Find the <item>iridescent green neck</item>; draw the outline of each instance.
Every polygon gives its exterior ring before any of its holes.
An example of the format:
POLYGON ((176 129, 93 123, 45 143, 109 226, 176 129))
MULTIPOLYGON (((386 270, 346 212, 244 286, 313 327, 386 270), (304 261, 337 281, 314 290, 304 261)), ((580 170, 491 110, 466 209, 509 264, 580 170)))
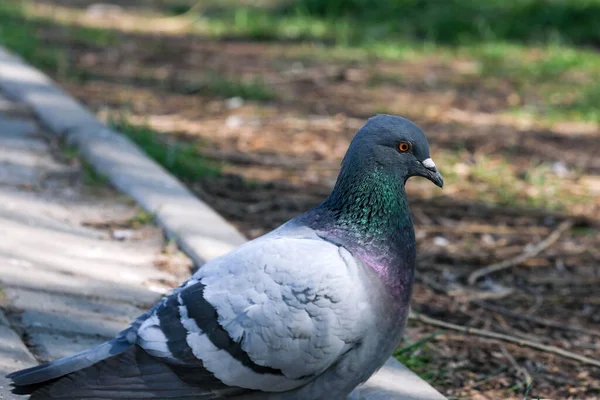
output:
POLYGON ((375 168, 358 176, 340 176, 332 194, 322 205, 334 213, 337 226, 356 234, 361 243, 394 238, 400 229, 409 227, 412 232, 412 221, 404 187, 404 181, 380 168, 375 168))
POLYGON ((300 217, 299 222, 312 228, 320 236, 332 242, 343 246, 375 271, 393 295, 399 299, 398 305, 408 304, 410 296, 415 265, 416 247, 414 229, 404 188, 405 176, 402 171, 398 173, 389 173, 375 165, 372 169, 365 168, 357 174, 344 172, 358 170, 342 168, 342 172, 332 193, 325 202, 300 217))
POLYGON ((356 175, 347 175, 342 172, 330 197, 312 212, 307 214, 305 223, 312 227, 321 236, 344 246, 374 270, 390 290, 392 294, 401 300, 398 304, 407 304, 410 296, 415 265, 416 247, 414 229, 404 188, 404 179, 394 174, 390 174, 376 167, 356 175))

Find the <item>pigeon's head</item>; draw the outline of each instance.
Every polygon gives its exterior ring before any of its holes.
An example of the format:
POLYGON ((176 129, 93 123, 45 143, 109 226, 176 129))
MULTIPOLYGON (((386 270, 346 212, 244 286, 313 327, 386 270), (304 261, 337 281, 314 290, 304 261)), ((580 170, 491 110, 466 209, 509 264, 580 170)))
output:
POLYGON ((409 120, 401 117, 381 114, 371 118, 357 133, 351 143, 343 164, 352 164, 356 167, 363 169, 370 165, 377 165, 394 174, 405 181, 410 177, 415 176, 425 177, 441 188, 443 187, 443 179, 430 156, 430 150, 426 137, 419 127, 409 120))

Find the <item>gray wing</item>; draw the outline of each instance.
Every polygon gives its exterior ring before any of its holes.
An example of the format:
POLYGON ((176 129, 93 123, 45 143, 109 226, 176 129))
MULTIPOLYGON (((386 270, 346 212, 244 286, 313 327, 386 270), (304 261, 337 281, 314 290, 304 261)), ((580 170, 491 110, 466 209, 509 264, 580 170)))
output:
POLYGON ((216 393, 225 388, 237 388, 270 392, 282 392, 300 387, 333 365, 343 355, 361 341, 364 331, 363 315, 368 303, 360 282, 360 266, 346 250, 316 237, 288 237, 275 233, 248 243, 228 254, 204 265, 193 278, 160 304, 137 329, 138 345, 155 357, 165 360, 184 381, 197 384, 216 393), (193 373, 194 367, 201 367, 209 376, 203 376, 193 373))

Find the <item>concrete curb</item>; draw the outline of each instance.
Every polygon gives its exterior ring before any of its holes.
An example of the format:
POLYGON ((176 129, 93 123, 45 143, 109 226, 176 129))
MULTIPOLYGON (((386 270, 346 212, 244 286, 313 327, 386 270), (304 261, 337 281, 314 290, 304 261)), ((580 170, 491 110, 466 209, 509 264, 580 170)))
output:
POLYGON ((0 400, 23 400, 22 396, 13 395, 8 393, 3 392, 10 387, 10 380, 5 377, 5 374, 9 373, 17 369, 33 367, 38 364, 36 360, 23 343, 19 335, 11 328, 9 323, 1 310, 0 313, 0 353, 6 355, 0 361, 0 400))
MULTIPOLYGON (((154 214, 158 223, 170 238, 175 238, 183 251, 198 265, 227 252, 245 242, 244 236, 208 206, 193 195, 187 188, 144 153, 126 137, 106 127, 78 102, 55 85, 46 75, 25 63, 18 57, 0 46, 0 89, 31 107, 39 119, 51 132, 63 136, 69 144, 76 146, 87 161, 100 173, 106 176, 113 185, 130 196, 147 211, 154 214)), ((444 400, 445 398, 427 383, 391 357, 383 368, 352 394, 351 399, 372 400, 397 399, 420 400, 444 400)))

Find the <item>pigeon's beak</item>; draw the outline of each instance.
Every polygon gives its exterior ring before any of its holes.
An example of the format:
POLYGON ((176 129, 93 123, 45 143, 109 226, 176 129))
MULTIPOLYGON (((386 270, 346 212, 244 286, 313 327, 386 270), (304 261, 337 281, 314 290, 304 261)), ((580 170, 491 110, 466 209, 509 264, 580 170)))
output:
POLYGON ((443 178, 437 169, 435 164, 431 158, 427 158, 421 162, 422 166, 424 167, 422 176, 430 180, 436 185, 442 189, 444 184, 443 178))

